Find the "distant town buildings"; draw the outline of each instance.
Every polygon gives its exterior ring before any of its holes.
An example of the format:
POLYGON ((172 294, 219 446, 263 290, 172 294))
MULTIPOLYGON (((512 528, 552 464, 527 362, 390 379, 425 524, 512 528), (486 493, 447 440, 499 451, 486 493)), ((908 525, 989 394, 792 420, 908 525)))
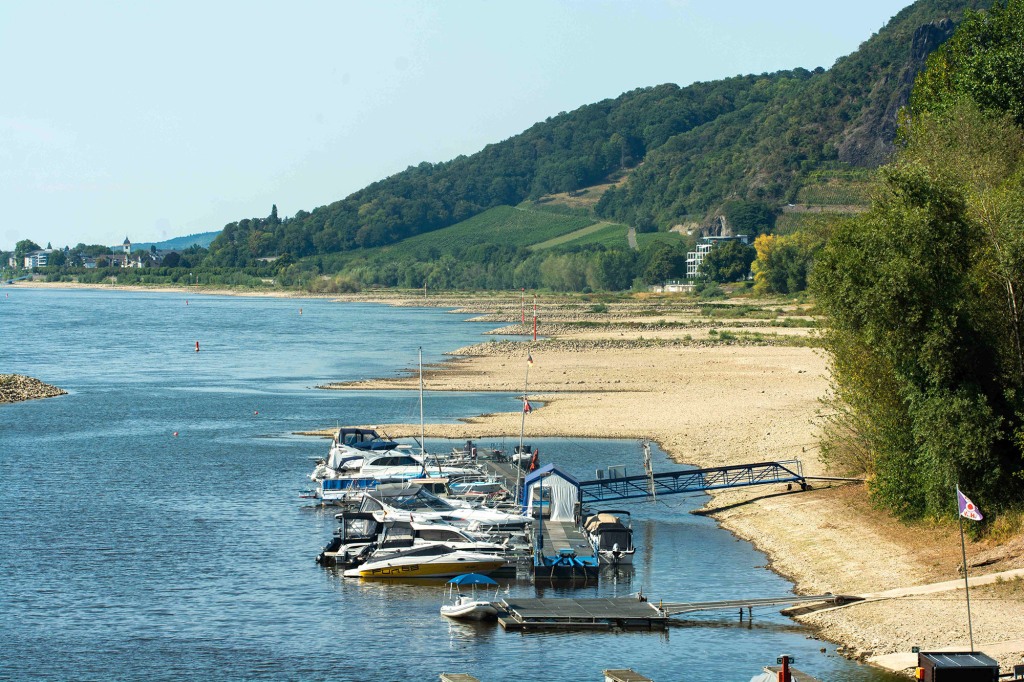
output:
MULTIPOLYGON (((91 269, 99 267, 140 268, 151 266, 160 266, 168 254, 180 252, 173 250, 160 250, 140 251, 133 254, 131 240, 127 236, 120 248, 111 248, 109 254, 90 256, 75 252, 66 247, 62 250, 67 258, 64 262, 68 265, 91 269)), ((12 255, 6 260, 9 268, 30 270, 51 265, 52 254, 60 249, 46 248, 25 253, 21 258, 12 255)))

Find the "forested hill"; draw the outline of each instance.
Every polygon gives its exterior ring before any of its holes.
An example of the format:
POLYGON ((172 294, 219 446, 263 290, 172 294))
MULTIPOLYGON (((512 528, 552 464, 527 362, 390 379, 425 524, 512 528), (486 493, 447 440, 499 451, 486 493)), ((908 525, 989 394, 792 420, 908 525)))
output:
POLYGON ((742 76, 681 87, 671 84, 639 89, 539 122, 523 133, 487 147, 478 153, 435 164, 425 162, 373 184, 335 203, 282 220, 275 209, 268 218, 243 220, 228 224, 211 246, 211 265, 246 266, 257 258, 284 255, 301 257, 383 245, 460 222, 491 207, 517 204, 526 199, 587 187, 627 170, 627 179, 605 194, 595 210, 603 217, 632 224, 652 222, 663 228, 690 218, 700 220, 730 197, 778 204, 791 200, 808 174, 816 169, 879 165, 892 148, 897 110, 907 101, 913 79, 929 53, 950 36, 964 9, 989 6, 987 0, 920 0, 899 13, 855 52, 828 69, 797 69, 769 74, 742 76))

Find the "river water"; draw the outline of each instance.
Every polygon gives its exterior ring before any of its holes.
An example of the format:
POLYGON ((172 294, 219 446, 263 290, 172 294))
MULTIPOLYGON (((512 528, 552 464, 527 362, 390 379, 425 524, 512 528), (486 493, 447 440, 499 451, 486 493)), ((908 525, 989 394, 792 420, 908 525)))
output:
MULTIPOLYGON (((833 647, 771 609, 755 610, 753 624, 723 613, 695 616, 664 632, 506 634, 499 626, 451 623, 439 616, 442 586, 351 581, 313 563, 335 526, 332 514, 304 506, 299 497, 314 457, 326 454, 327 441, 292 434, 339 424, 414 422, 420 417, 416 393, 323 391, 312 387, 327 381, 390 376, 414 366, 420 346, 426 363, 441 361, 444 352, 479 340, 489 326, 444 311, 322 301, 85 290, 36 290, 0 287, 0 372, 31 375, 70 391, 67 396, 0 407, 0 679, 157 679, 436 680, 440 672, 470 672, 485 682, 526 679, 601 680, 601 669, 630 667, 656 680, 747 680, 781 653, 794 654, 799 667, 825 680, 858 681, 894 679, 836 656, 833 647)), ((790 594, 792 585, 764 568, 767 558, 708 519, 686 513, 707 501, 696 496, 632 506, 638 553, 633 571, 603 576, 598 586, 572 589, 504 581, 501 590, 517 596, 610 596, 637 592, 672 602, 790 594)), ((534 440, 545 458, 584 478, 610 463, 640 473, 640 447, 630 441, 534 440)), ((475 414, 519 409, 510 394, 428 393, 424 406, 429 422, 450 422, 475 414)), ((657 451, 656 469, 676 467, 657 451)), ((428 441, 428 447, 447 448, 452 444, 428 441)))

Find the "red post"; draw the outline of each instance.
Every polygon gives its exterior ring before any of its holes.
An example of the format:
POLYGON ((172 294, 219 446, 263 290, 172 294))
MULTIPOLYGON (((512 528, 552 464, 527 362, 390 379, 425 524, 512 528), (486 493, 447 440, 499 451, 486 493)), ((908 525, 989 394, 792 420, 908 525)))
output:
POLYGON ((781 656, 781 662, 782 664, 781 669, 778 673, 778 682, 791 682, 791 679, 789 667, 789 656, 781 656))
POLYGON ((533 341, 537 341, 537 323, 536 300, 536 296, 534 297, 533 318, 533 341))
POLYGON ((525 327, 525 288, 521 288, 521 305, 522 323, 525 327))

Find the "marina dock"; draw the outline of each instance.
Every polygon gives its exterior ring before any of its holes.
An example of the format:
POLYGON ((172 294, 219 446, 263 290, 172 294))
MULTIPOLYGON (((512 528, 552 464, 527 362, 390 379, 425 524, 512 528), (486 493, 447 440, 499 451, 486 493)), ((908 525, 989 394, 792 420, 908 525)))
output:
POLYGON ((505 614, 498 617, 499 622, 505 630, 575 629, 589 629, 604 630, 614 628, 664 628, 669 616, 655 605, 632 597, 620 598, 570 599, 561 598, 507 599, 497 603, 505 614))
POLYGON ((739 609, 741 621, 743 609, 749 612, 755 607, 776 606, 801 602, 820 601, 842 602, 844 597, 827 594, 811 596, 790 595, 776 598, 760 598, 702 602, 656 602, 635 596, 630 597, 577 599, 573 598, 523 598, 505 599, 494 604, 499 608, 499 622, 505 630, 523 630, 562 629, 605 630, 613 628, 663 628, 670 624, 673 616, 700 611, 739 609))
POLYGON ((598 576, 598 559, 591 544, 575 521, 555 521, 545 520, 538 528, 534 558, 534 576, 540 578, 549 578, 559 580, 579 580, 596 581, 598 576))

